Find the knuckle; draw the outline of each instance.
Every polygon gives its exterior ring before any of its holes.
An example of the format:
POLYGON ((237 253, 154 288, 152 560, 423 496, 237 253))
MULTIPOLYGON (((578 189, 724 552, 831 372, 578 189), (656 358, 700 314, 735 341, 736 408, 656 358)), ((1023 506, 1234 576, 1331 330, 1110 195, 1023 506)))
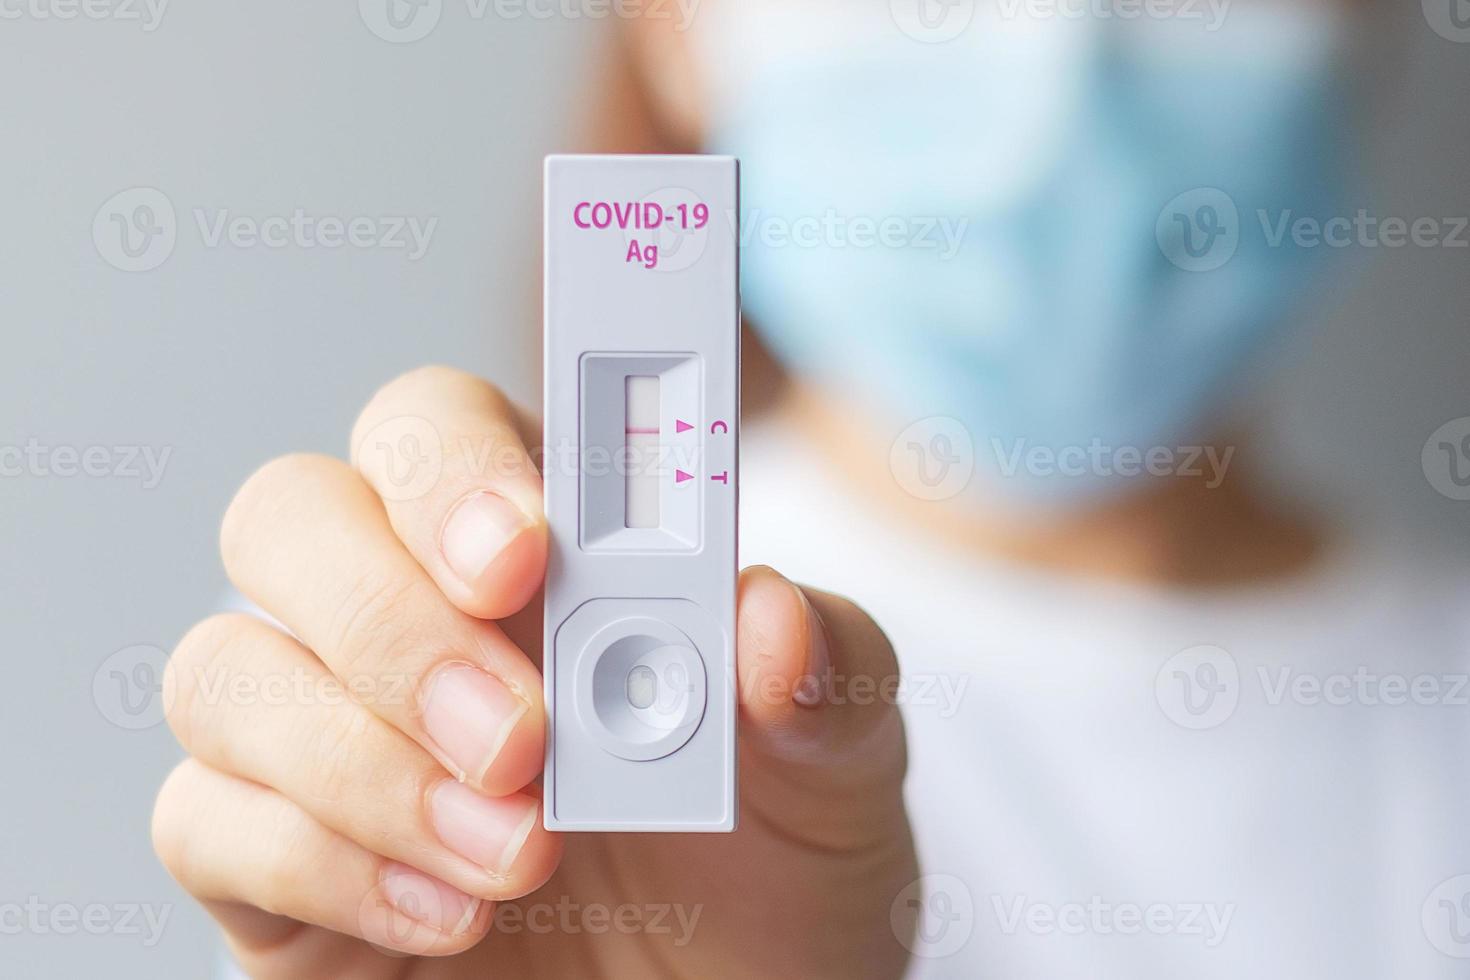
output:
POLYGON ((314 833, 316 825, 302 818, 301 812, 289 806, 277 807, 276 818, 265 838, 273 842, 270 858, 260 865, 253 904, 270 913, 289 916, 301 906, 302 896, 315 894, 322 889, 321 844, 320 834, 314 833))
POLYGON ((298 715, 306 727, 293 742, 303 748, 300 757, 304 762, 305 782, 316 800, 334 805, 384 798, 375 788, 362 783, 371 779, 378 767, 360 764, 364 757, 375 757, 376 753, 364 751, 364 743, 374 719, 365 709, 348 706, 350 710, 333 711, 326 714, 303 712, 298 715))
POLYGON ((417 651, 428 631, 424 627, 428 612, 436 607, 437 591, 430 581, 416 576, 368 572, 347 592, 327 631, 328 642, 334 653, 334 670, 344 683, 352 684, 358 677, 376 682, 393 663, 412 663, 411 655, 417 651))

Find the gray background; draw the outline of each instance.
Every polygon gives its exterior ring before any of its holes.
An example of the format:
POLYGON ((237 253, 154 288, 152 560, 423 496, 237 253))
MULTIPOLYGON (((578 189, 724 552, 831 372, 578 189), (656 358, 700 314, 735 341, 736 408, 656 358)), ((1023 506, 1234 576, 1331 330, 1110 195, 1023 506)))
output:
MULTIPOLYGON (((218 1, 169 7, 155 32, 127 22, 0 20, 0 445, 145 446, 172 451, 162 483, 145 490, 137 479, 27 475, 0 478, 0 605, 6 671, 0 693, 5 802, 0 811, 0 903, 174 905, 160 944, 147 949, 138 935, 61 936, 28 929, 0 933, 0 972, 8 976, 203 976, 216 953, 214 932, 153 859, 147 833, 152 793, 179 753, 163 725, 132 732, 109 721, 117 706, 93 697, 93 677, 113 652, 139 644, 167 650, 225 589, 215 552, 215 525, 235 486, 267 457, 296 448, 342 453, 353 415, 375 386, 408 367, 435 360, 480 370, 522 397, 536 398, 533 310, 540 156, 564 145, 565 118, 597 27, 584 21, 470 18, 463 3, 447 2, 439 29, 418 44, 390 45, 368 32, 353 2, 218 1), (351 250, 205 248, 189 212, 198 207, 250 214, 411 215, 440 220, 424 259, 351 250), (104 263, 91 237, 93 214, 115 192, 140 185, 161 188, 179 210, 180 239, 171 257, 155 271, 127 274, 104 263)), ((1470 255, 1464 250, 1373 252, 1352 280, 1317 297, 1310 315, 1326 325, 1288 353, 1260 402, 1288 479, 1310 482, 1325 499, 1372 510, 1424 539, 1470 548, 1467 506, 1436 494, 1420 469, 1420 447, 1441 422, 1470 414, 1470 255)), ((1426 30, 1416 3, 1402 4, 1408 46, 1379 105, 1367 206, 1384 216, 1470 215, 1469 49, 1426 30)))

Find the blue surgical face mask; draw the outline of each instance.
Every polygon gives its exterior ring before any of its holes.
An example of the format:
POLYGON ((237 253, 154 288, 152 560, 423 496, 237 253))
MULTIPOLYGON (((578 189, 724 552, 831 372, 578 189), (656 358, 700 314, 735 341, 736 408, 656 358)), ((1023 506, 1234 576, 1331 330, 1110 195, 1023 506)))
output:
POLYGON ((1280 223, 1339 214, 1341 164, 1349 145, 1340 120, 1339 24, 1328 6, 1310 1, 1237 3, 1214 30, 1202 22, 1008 19, 985 3, 959 39, 925 44, 899 32, 882 3, 875 14, 785 0, 782 7, 757 2, 706 26, 702 52, 713 94, 710 147, 742 158, 743 307, 774 348, 797 371, 877 407, 896 432, 914 420, 941 415, 961 422, 974 444, 977 493, 1047 504, 1092 501, 1128 482, 1108 465, 1060 474, 1020 464, 1017 451, 1141 451, 1198 440, 1221 396, 1280 328, 1301 318, 1315 263, 1280 223))

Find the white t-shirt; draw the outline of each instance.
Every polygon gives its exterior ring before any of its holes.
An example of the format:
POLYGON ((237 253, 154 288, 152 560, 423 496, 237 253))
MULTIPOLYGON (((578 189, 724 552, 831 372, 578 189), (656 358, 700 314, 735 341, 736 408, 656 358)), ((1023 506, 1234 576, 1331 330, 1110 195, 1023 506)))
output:
POLYGON ((906 679, 902 697, 910 747, 907 793, 923 871, 921 932, 913 975, 925 978, 1465 977, 1470 964, 1470 577, 1364 540, 1343 547, 1318 571, 1294 583, 1227 593, 1157 591, 1049 576, 943 550, 918 534, 890 526, 821 470, 810 448, 764 428, 747 431, 742 476, 741 563, 766 562, 795 579, 847 595, 865 607, 893 640, 906 679))

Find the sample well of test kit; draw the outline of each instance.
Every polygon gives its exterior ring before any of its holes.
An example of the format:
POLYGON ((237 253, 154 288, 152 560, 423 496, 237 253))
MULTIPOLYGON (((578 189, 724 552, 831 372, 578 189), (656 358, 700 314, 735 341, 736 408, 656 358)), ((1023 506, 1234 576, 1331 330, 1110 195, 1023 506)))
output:
POLYGON ((549 727, 544 785, 545 825, 560 831, 730 831, 736 822, 735 595, 739 397, 738 164, 733 158, 714 156, 551 156, 545 164, 545 490, 551 545, 545 592, 544 680, 549 727))

